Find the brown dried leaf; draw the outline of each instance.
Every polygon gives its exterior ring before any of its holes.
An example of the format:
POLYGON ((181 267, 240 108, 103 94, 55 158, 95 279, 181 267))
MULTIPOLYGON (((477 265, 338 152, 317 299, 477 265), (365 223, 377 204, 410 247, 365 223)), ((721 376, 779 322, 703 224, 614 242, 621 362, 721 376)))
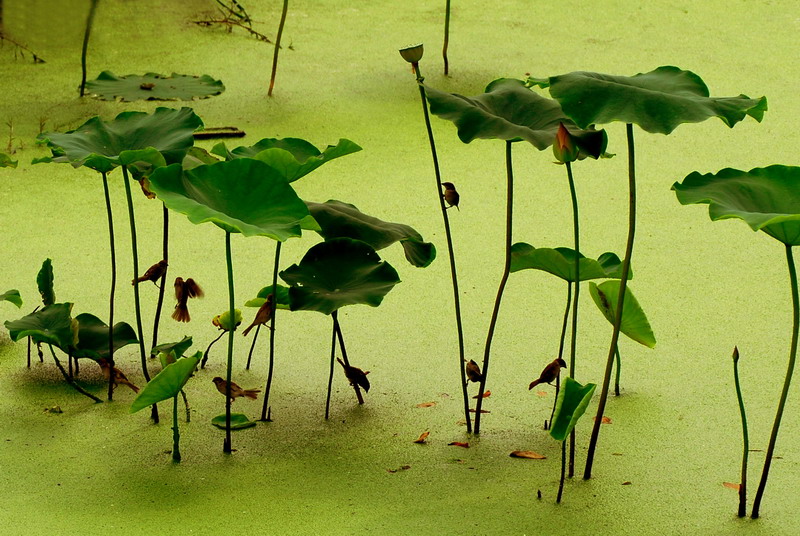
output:
MULTIPOLYGON (((611 424, 612 422, 612 421, 609 417, 603 416, 601 420, 601 423, 604 424, 611 424)), ((592 419, 596 421, 596 416, 592 419)))
POLYGON ((436 405, 436 402, 434 401, 429 401, 431 402, 426 402, 415 405, 417 406, 415 407, 422 408, 432 407, 436 405))
POLYGON ((546 459, 546 456, 537 453, 532 451, 521 451, 517 450, 519 451, 514 451, 510 453, 510 457, 528 459, 546 459))
POLYGON ((430 433, 429 431, 425 431, 415 440, 413 442, 418 444, 422 444, 426 443, 426 441, 430 433))
MULTIPOLYGON (((482 414, 487 413, 491 413, 491 411, 487 410, 481 409, 481 412, 482 414)), ((472 413, 475 413, 476 411, 476 410, 471 408, 468 410, 472 413)))
POLYGON ((449 445, 447 446, 456 446, 464 448, 469 448, 469 446, 470 446, 468 442, 451 442, 447 444, 449 445))
MULTIPOLYGON (((488 390, 483 393, 483 397, 481 398, 488 398, 490 395, 491 397, 491 391, 488 390)), ((480 395, 476 395, 471 398, 475 399, 478 399, 480 395)))
POLYGON ((733 489, 738 491, 740 488, 740 484, 736 483, 727 482, 723 482, 723 486, 728 488, 733 489))
POLYGON ((621 484, 623 485, 630 485, 633 483, 630 481, 626 481, 621 484))

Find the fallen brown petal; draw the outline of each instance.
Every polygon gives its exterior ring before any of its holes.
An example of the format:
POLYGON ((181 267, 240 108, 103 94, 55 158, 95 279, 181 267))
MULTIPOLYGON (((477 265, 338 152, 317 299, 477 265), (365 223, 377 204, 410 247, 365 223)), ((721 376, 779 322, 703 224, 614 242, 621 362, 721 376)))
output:
POLYGON ((626 481, 621 484, 623 485, 630 485, 633 483, 630 481, 626 481))
MULTIPOLYGON (((603 416, 601 420, 601 423, 604 424, 611 424, 612 422, 612 421, 609 417, 603 416)), ((596 420, 596 416, 592 419, 595 420, 596 420)))
POLYGON ((546 456, 537 453, 532 451, 514 451, 510 453, 510 457, 518 458, 531 459, 546 459, 546 456))
POLYGON ((547 396, 547 392, 543 391, 538 391, 534 394, 539 397, 543 397, 547 396))
POLYGON ((624 455, 621 453, 615 452, 611 454, 614 456, 620 456, 624 455))
POLYGON ((415 407, 422 408, 432 407, 436 405, 436 402, 434 401, 429 401, 431 402, 426 402, 415 405, 417 406, 415 407))
POLYGON ((426 441, 430 433, 429 431, 425 431, 417 439, 413 441, 415 443, 422 444, 426 443, 426 441))
POLYGON ((448 443, 448 446, 456 446, 464 448, 469 448, 469 443, 467 442, 452 442, 448 443))
MULTIPOLYGON (((483 397, 481 398, 486 398, 490 396, 491 396, 491 391, 488 390, 483 393, 483 397)), ((480 395, 476 395, 471 398, 475 399, 478 399, 480 395)))
MULTIPOLYGON (((487 413, 491 413, 491 411, 487 410, 480 409, 482 414, 487 413)), ((471 409, 468 410, 472 413, 475 413, 476 410, 471 408, 471 409)))
POLYGON ((723 482, 723 486, 728 488, 733 489, 738 491, 740 488, 740 484, 736 483, 727 482, 723 482))

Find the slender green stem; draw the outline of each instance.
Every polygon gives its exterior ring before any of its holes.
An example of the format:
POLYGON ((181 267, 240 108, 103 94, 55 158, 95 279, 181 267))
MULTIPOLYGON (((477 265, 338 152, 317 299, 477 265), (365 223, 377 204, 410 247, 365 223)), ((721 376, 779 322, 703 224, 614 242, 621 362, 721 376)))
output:
POLYGON ((614 387, 615 391, 615 396, 620 396, 620 386, 621 364, 621 358, 618 346, 615 349, 615 360, 616 364, 615 369, 615 383, 614 387))
POLYGON ((513 177, 512 154, 512 141, 506 141, 506 148, 507 193, 506 214, 506 237, 504 269, 498 289, 487 335, 482 368, 482 377, 480 382, 476 410, 474 432, 477 436, 480 432, 481 411, 488 373, 491 345, 498 318, 503 293, 510 273, 511 257, 513 202, 513 177))
POLYGON ((332 330, 331 353, 329 376, 327 394, 325 410, 325 420, 329 420, 329 412, 332 388, 332 384, 334 372, 335 351, 336 341, 336 328, 335 323, 332 322, 332 330))
POLYGON ((557 503, 560 504, 562 498, 565 479, 566 459, 566 440, 561 440, 561 466, 559 486, 557 496, 557 503))
POLYGON ((636 217, 636 186, 635 163, 635 149, 633 131, 633 125, 629 123, 626 126, 628 157, 629 192, 629 222, 625 256, 623 260, 619 294, 611 339, 597 413, 594 421, 587 453, 587 457, 583 479, 590 479, 594 457, 604 410, 608 396, 612 368, 619 337, 624 299, 626 291, 634 242, 636 217))
POLYGON ((435 181, 436 195, 439 200, 440 208, 443 220, 449 257, 452 286, 453 290, 455 317, 459 351, 458 358, 458 365, 460 372, 463 403, 467 433, 472 433, 472 424, 469 409, 469 398, 467 386, 465 350, 460 301, 460 296, 452 237, 447 208, 441 190, 441 177, 435 143, 428 110, 423 83, 424 79, 421 74, 418 63, 413 64, 416 75, 432 157, 435 174, 435 181))
POLYGON ((208 346, 201 361, 201 369, 205 368, 206 363, 208 359, 210 350, 212 346, 222 338, 226 332, 224 329, 219 334, 208 346))
MULTIPOLYGON (((232 365, 235 329, 233 325, 229 332, 226 378, 227 383, 226 388, 226 434, 223 446, 223 452, 228 453, 232 453, 231 428, 231 397, 232 365)), ((235 318, 234 285, 230 240, 230 232, 226 231, 225 236, 226 260, 228 284, 229 296, 229 312, 232 323, 235 318)))
POLYGON ((786 244, 786 255, 790 278, 793 310, 793 320, 791 344, 787 371, 770 438, 760 482, 755 497, 751 516, 754 520, 759 517, 760 505, 766 485, 780 425, 790 386, 797 353, 798 337, 798 330, 800 326, 800 305, 798 297, 798 289, 796 269, 793 259, 792 245, 786 244))
MULTIPOLYGON (((109 356, 108 360, 112 371, 115 364, 114 360, 113 335, 116 279, 117 275, 116 268, 115 240, 112 210, 106 171, 102 173, 103 184, 109 232, 109 241, 111 268, 111 281, 109 299, 109 356)), ((112 373, 109 377, 107 396, 108 400, 112 401, 113 396, 114 378, 112 373)))
POLYGON ((181 388, 180 393, 181 395, 184 403, 186 416, 186 421, 188 424, 191 420, 191 412, 187 396, 184 390, 182 389, 181 388))
POLYGON ((268 374, 263 403, 261 421, 268 420, 267 412, 273 375, 274 363, 276 310, 277 302, 277 279, 282 241, 276 241, 276 247, 274 267, 273 272, 272 287, 273 297, 270 324, 270 350, 268 374))
POLYGON ((274 50, 270 83, 268 92, 268 96, 271 97, 273 91, 276 75, 278 58, 282 34, 288 10, 288 0, 284 0, 281 17, 279 24, 274 50))
MULTIPOLYGON (((571 303, 572 289, 572 282, 567 282, 567 297, 564 315, 562 325, 561 335, 559 345, 558 358, 562 360, 565 342, 566 332, 571 303)), ((555 397, 548 426, 544 429, 548 429, 551 427, 560 388, 560 374, 556 378, 556 386, 555 397)))
MULTIPOLYGON (((158 345, 158 335, 160 318, 164 299, 166 284, 168 267, 167 265, 160 279, 160 285, 158 298, 154 317, 152 343, 151 349, 158 345)), ((162 257, 164 261, 168 263, 169 259, 169 211, 166 206, 162 204, 163 210, 163 228, 162 257)))
POLYGON ((173 399, 173 443, 172 458, 174 462, 181 462, 181 456, 179 446, 180 436, 178 424, 178 396, 176 395, 173 399))
MULTIPOLYGON (((126 166, 122 166, 130 224, 133 267, 133 279, 137 279, 139 271, 137 239, 134 208, 131 192, 129 175, 126 166)), ((146 381, 150 382, 150 376, 147 368, 147 364, 142 323, 140 302, 139 285, 133 285, 135 305, 135 312, 137 327, 137 335, 139 343, 140 355, 143 372, 146 381)), ((157 405, 152 405, 151 417, 156 424, 159 420, 157 405)))
MULTIPOLYGON (((577 341, 578 311, 580 284, 580 268, 579 261, 580 257, 579 236, 579 217, 577 197, 572 169, 570 162, 565 162, 567 173, 571 197, 573 216, 574 248, 575 254, 574 271, 574 294, 571 333, 571 340, 569 369, 570 377, 575 378, 575 368, 577 341)), ((574 477, 575 461, 575 450, 576 432, 574 427, 570 433, 569 466, 569 478, 574 477)))
POLYGON ((88 48, 88 44, 95 14, 97 5, 100 0, 91 0, 89 12, 87 19, 82 48, 81 60, 82 70, 82 78, 80 88, 80 95, 82 98, 85 94, 85 88, 87 76, 87 68, 86 59, 88 48))
POLYGON ((747 470, 749 450, 749 442, 747 421, 743 399, 740 384, 738 368, 739 354, 738 348, 735 347, 733 353, 733 361, 735 388, 741 416, 743 443, 743 451, 741 471, 741 476, 739 492, 739 496, 738 517, 746 517, 746 492, 747 470))
POLYGON ((447 54, 449 42, 450 15, 451 11, 451 0, 446 0, 446 12, 445 17, 444 36, 443 49, 442 53, 444 62, 444 74, 446 77, 449 73, 449 63, 447 54))
POLYGON ((257 342, 259 333, 260 333, 260 329, 261 325, 260 324, 256 326, 256 331, 253 338, 248 355, 248 359, 246 365, 246 370, 250 369, 252 355, 257 342))
POLYGON ((69 385, 73 387, 77 391, 82 394, 88 397, 94 401, 98 403, 102 403, 102 400, 82 388, 69 377, 63 366, 60 361, 57 357, 53 349, 52 345, 48 344, 53 358, 56 365, 59 370, 69 385))
MULTIPOLYGON (((350 366, 350 363, 347 354, 342 332, 338 318, 338 311, 333 311, 332 314, 334 324, 334 328, 338 337, 340 347, 342 354, 342 359, 346 366, 350 366)), ((356 394, 357 398, 359 404, 364 404, 364 400, 358 385, 354 383, 352 386, 356 394)))

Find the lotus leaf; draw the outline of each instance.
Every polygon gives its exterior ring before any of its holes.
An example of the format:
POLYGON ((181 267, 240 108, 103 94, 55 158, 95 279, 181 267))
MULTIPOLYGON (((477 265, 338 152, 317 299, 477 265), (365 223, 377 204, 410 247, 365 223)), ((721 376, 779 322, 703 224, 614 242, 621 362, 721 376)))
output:
POLYGON ((386 222, 361 212, 354 205, 335 200, 330 200, 324 203, 305 202, 310 212, 321 228, 319 234, 326 240, 342 237, 352 238, 363 241, 371 245, 375 250, 379 250, 399 241, 403 247, 407 260, 413 265, 419 267, 426 267, 435 259, 436 253, 435 247, 432 243, 424 242, 422 237, 414 228, 403 224, 386 222))
POLYGON ((425 91, 432 113, 451 121, 457 126, 459 139, 467 144, 477 138, 486 139, 502 139, 508 141, 526 140, 539 150, 544 150, 553 144, 559 126, 562 122, 573 137, 581 152, 581 157, 589 156, 597 158, 604 154, 607 143, 607 136, 604 130, 581 130, 565 115, 558 102, 541 96, 526 88, 521 80, 501 78, 490 83, 482 95, 470 97, 442 92, 425 85, 425 91))
POLYGON ((687 176, 682 183, 675 183, 672 187, 682 205, 705 203, 709 205, 709 215, 712 220, 739 218, 743 220, 755 231, 761 230, 784 244, 793 246, 800 245, 800 195, 798 191, 800 184, 800 167, 775 165, 764 168, 755 168, 749 171, 726 168, 715 174, 702 174, 694 172, 687 176))
POLYGON ((308 208, 279 173, 264 163, 250 159, 238 159, 185 170, 178 164, 157 169, 150 178, 151 189, 164 203, 168 208, 184 214, 194 223, 212 222, 226 231, 251 236, 262 235, 281 241, 301 235, 301 220, 309 217, 308 208))
POLYGON ((570 377, 566 377, 559 391, 555 412, 550 430, 550 436, 559 441, 564 441, 569 435, 575 426, 579 418, 584 414, 596 388, 596 384, 588 383, 584 386, 570 377))
POLYGON ((0 301, 7 301, 12 303, 19 308, 21 308, 23 302, 22 301, 19 291, 15 289, 10 290, 6 291, 0 295, 0 301))
MULTIPOLYGON (((526 243, 521 242, 513 245, 511 249, 511 273, 526 269, 532 269, 541 270, 552 274, 568 282, 575 282, 575 250, 568 248, 536 248, 526 243)), ((580 281, 602 278, 613 278, 617 279, 621 277, 621 262, 617 255, 609 251, 600 255, 597 260, 584 257, 584 255, 579 253, 580 281)), ((632 279, 633 275, 630 271, 628 279, 632 279)))
POLYGON ((8 329, 11 339, 16 342, 25 337, 30 336, 37 342, 42 342, 52 344, 62 349, 68 349, 74 344, 76 335, 75 328, 71 317, 72 303, 59 303, 50 305, 14 321, 6 321, 4 325, 8 329))
POLYGON ((194 142, 193 132, 204 124, 191 108, 172 109, 160 107, 151 114, 140 112, 124 112, 108 123, 97 117, 92 118, 75 130, 67 133, 45 133, 38 137, 39 143, 45 143, 52 151, 54 156, 34 160, 34 163, 47 162, 69 162, 75 167, 85 166, 100 172, 109 172, 119 165, 132 165, 142 161, 153 167, 181 162, 194 142))
POLYGON ((173 73, 169 76, 162 75, 155 73, 147 73, 143 75, 133 75, 117 76, 109 71, 102 71, 97 79, 86 82, 86 88, 89 93, 102 100, 136 101, 141 100, 193 100, 197 98, 206 98, 220 94, 226 89, 220 80, 216 80, 208 75, 196 76, 173 73))
MULTIPOLYGON (((97 317, 88 313, 77 314, 78 328, 78 341, 71 353, 73 357, 80 358, 84 357, 96 360, 109 357, 109 327, 97 317)), ((124 322, 118 322, 113 329, 113 352, 127 345, 138 343, 136 333, 130 325, 124 322)))
MULTIPOLYGON (((289 309, 289 288, 282 285, 277 285, 277 299, 275 302, 275 309, 289 309)), ((265 303, 268 296, 273 293, 272 290, 272 285, 262 288, 258 293, 256 298, 249 300, 245 303, 245 306, 250 307, 260 307, 265 303)))
POLYGON ((220 161, 214 157, 203 148, 194 146, 190 148, 187 153, 182 162, 183 169, 188 170, 199 166, 213 164, 220 161))
POLYGON ((575 72, 546 79, 529 79, 529 83, 549 88, 551 96, 559 102, 564 112, 579 126, 586 127, 590 125, 620 121, 636 124, 650 133, 670 134, 679 124, 700 122, 712 117, 719 117, 730 128, 749 115, 760 123, 767 108, 766 98, 752 99, 743 94, 736 97, 710 98, 707 86, 697 74, 671 66, 663 66, 647 73, 640 73, 633 76, 616 76, 591 72, 575 72))
POLYGON ((43 305, 47 306, 55 303, 54 282, 54 276, 51 259, 48 258, 44 261, 40 270, 37 275, 37 286, 42 299, 43 305))
POLYGON ((191 336, 184 336, 181 341, 161 344, 154 347, 151 351, 151 355, 155 356, 161 353, 166 353, 173 352, 178 357, 183 356, 187 349, 193 345, 193 341, 191 336))
MULTIPOLYGON (((257 422, 249 420, 249 419, 246 415, 239 413, 232 413, 230 417, 230 429, 233 430, 245 429, 251 427, 256 426, 257 422)), ((222 429, 226 429, 226 414, 216 416, 212 419, 211 423, 215 426, 222 429)))
POLYGON ((202 357, 202 353, 198 351, 194 355, 178 359, 173 363, 168 365, 147 383, 131 405, 130 413, 134 413, 142 409, 167 399, 176 397, 195 371, 199 362, 202 357))
POLYGON ((224 143, 217 144, 210 152, 229 160, 240 158, 254 158, 262 161, 281 173, 288 182, 292 182, 310 173, 327 162, 336 158, 360 151, 361 147, 348 139, 340 139, 336 146, 328 146, 321 152, 313 145, 306 140, 295 138, 285 138, 281 139, 265 138, 251 146, 241 146, 229 151, 224 143))
POLYGON ((7 167, 16 168, 18 164, 18 161, 12 160, 10 156, 4 153, 0 152, 0 168, 7 167))
MULTIPOLYGON (((626 288, 620 331, 633 340, 651 348, 655 347, 656 341, 652 329, 646 316, 632 292, 630 288, 626 288)), ((590 293, 595 303, 609 322, 613 325, 619 296, 619 280, 610 280, 600 284, 590 283, 590 293)))
POLYGON ((347 238, 336 238, 316 245, 309 249, 299 264, 295 264, 280 273, 281 278, 291 285, 289 292, 291 310, 313 310, 328 314, 346 305, 357 304, 365 304, 376 307, 380 304, 384 297, 400 280, 396 271, 390 264, 382 260, 370 245, 364 242, 347 238))

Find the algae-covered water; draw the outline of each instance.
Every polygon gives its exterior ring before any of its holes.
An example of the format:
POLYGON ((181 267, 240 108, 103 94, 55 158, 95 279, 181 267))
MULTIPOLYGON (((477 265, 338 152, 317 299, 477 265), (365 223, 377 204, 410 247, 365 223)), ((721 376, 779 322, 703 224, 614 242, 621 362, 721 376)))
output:
MULTIPOLYGON (((0 302, 0 321, 17 319, 39 303, 35 276, 45 257, 53 260, 57 300, 106 318, 109 264, 102 184, 92 171, 30 161, 48 153, 34 143, 38 132, 73 129, 95 114, 109 120, 122 111, 191 105, 207 126, 235 126, 247 132, 246 145, 265 137, 301 137, 321 147, 347 137, 364 150, 330 163, 293 185, 304 200, 346 200, 370 215, 411 225, 436 244, 440 257, 425 270, 410 266, 397 245, 380 252, 403 279, 378 308, 348 306, 339 315, 352 363, 370 371, 372 387, 361 407, 337 370, 330 421, 323 421, 331 319, 313 312, 279 312, 271 423, 234 433, 232 456, 221 453, 223 433, 209 424, 225 407, 210 378, 224 373, 224 341, 212 349, 209 365, 187 384, 192 420, 181 424, 183 463, 172 464, 170 419, 154 427, 145 412, 129 415, 133 393, 120 386, 112 403, 95 404, 68 388, 49 358, 25 368, 26 347, 0 329, 0 515, 3 534, 465 534, 795 534, 800 504, 800 395, 792 388, 759 521, 735 518, 737 495, 722 482, 738 482, 742 436, 733 385, 731 350, 737 344, 751 436, 750 488, 755 491, 786 365, 791 327, 791 304, 783 247, 738 221, 710 222, 705 207, 681 207, 669 187, 691 172, 797 163, 799 100, 795 88, 800 68, 794 57, 800 10, 790 1, 531 2, 453 2, 449 77, 443 76, 440 53, 445 2, 290 2, 274 98, 266 97, 273 48, 238 29, 204 28, 191 23, 214 12, 214 2, 105 1, 99 4, 88 57, 90 79, 101 72, 209 74, 227 86, 220 96, 188 103, 118 103, 78 98, 80 49, 88 2, 3 1, 3 30, 47 61, 36 65, 7 43, 0 50, 0 152, 12 152, 20 167, 0 170, 0 291, 17 287, 25 302, 21 310, 0 302), (511 275, 497 327, 480 438, 468 436, 463 427, 447 255, 416 84, 397 48, 424 41, 426 83, 443 90, 476 96, 495 77, 549 76, 579 69, 629 75, 672 64, 700 74, 714 95, 767 95, 770 109, 761 125, 749 119, 730 129, 717 119, 681 127, 668 137, 637 132, 639 214, 632 286, 659 340, 654 350, 623 339, 622 397, 609 399, 592 481, 580 479, 596 399, 578 427, 578 476, 567 483, 563 503, 556 506, 560 447, 541 427, 553 403, 553 388, 530 392, 526 386, 557 353, 566 285, 544 273, 528 271, 511 275), (508 457, 512 450, 535 450, 547 459, 527 460, 508 457), (424 430, 431 432, 426 445, 412 443, 424 430)), ((504 144, 496 140, 461 144, 451 123, 433 118, 444 180, 458 184, 462 205, 450 214, 460 271, 467 358, 480 360, 502 265, 505 191, 504 144)), ((201 351, 217 335, 210 318, 228 308, 223 233, 175 214, 172 219, 170 274, 197 279, 207 296, 191 303, 193 322, 180 325, 163 315, 162 341, 192 336, 201 351)), ((563 169, 553 164, 552 153, 515 144, 515 239, 540 247, 572 246, 570 197, 563 169)), ((582 228, 581 250, 589 256, 624 249, 627 219, 626 137, 621 123, 607 126, 613 159, 575 165, 582 228)), ((232 237, 238 307, 271 282, 274 247, 268 239, 232 237)), ((582 293, 576 379, 600 383, 612 328, 582 293)), ((121 176, 110 174, 120 267, 117 319, 134 324, 126 211, 121 176)), ((160 260, 160 205, 136 196, 141 265, 160 260)), ((236 335, 234 380, 244 387, 264 388, 267 340, 263 334, 253 369, 243 371, 250 340, 236 335)), ((242 0, 260 32, 275 36, 281 2, 242 0)), ((143 384, 134 345, 116 354, 117 364, 135 383, 143 384)), ((298 261, 317 237, 288 241, 282 251, 282 269, 298 261)), ((104 385, 99 369, 84 359, 78 381, 102 397, 104 385)), ((142 286, 146 334, 158 290, 142 286)), ((233 409, 258 418, 261 403, 238 399, 233 409)))

